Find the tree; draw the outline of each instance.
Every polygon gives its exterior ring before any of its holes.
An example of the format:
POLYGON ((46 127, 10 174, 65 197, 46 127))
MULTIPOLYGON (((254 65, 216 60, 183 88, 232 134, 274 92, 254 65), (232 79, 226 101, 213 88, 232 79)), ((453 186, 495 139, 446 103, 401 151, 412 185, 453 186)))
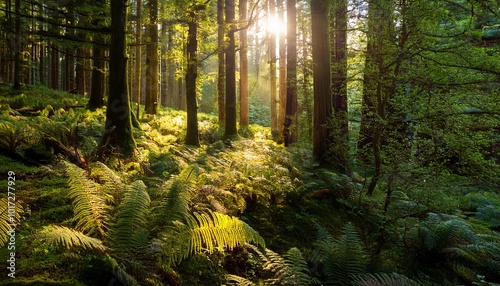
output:
POLYGON ((332 164, 336 170, 342 173, 347 173, 349 169, 348 156, 348 135, 349 131, 348 124, 347 85, 347 0, 339 0, 332 5, 331 30, 331 46, 332 84, 333 106, 334 111, 332 121, 333 128, 331 129, 333 142, 331 148, 332 156, 331 160, 332 164))
POLYGON ((135 45, 135 68, 134 77, 135 81, 134 88, 135 99, 137 106, 136 117, 139 118, 140 116, 141 94, 141 90, 142 62, 142 46, 141 42, 142 38, 141 39, 142 31, 142 0, 136 0, 136 22, 135 45))
POLYGON ((105 134, 101 143, 101 147, 113 148, 117 148, 120 156, 127 157, 132 156, 135 145, 131 120, 131 113, 128 90, 127 79, 126 33, 127 5, 127 0, 111 0, 111 34, 110 57, 110 64, 109 83, 111 87, 108 100, 106 115, 105 134))
POLYGON ((328 37, 328 2, 325 0, 311 0, 311 7, 312 31, 312 43, 313 69, 314 107, 313 154, 316 159, 322 163, 328 163, 326 155, 329 150, 331 141, 328 121, 331 117, 333 112, 331 92, 330 65, 329 59, 330 55, 328 37))
POLYGON ((14 51, 15 55, 14 62, 14 76, 13 89, 18 91, 21 87, 21 71, 22 67, 21 58, 21 52, 22 48, 21 41, 21 19, 20 12, 21 0, 15 0, 15 12, 16 14, 14 18, 15 19, 14 44, 14 51))
MULTIPOLYGON (((106 84, 106 65, 105 56, 106 50, 104 46, 106 42, 105 36, 101 35, 95 35, 93 39, 93 58, 92 75, 90 96, 88 106, 89 109, 93 110, 105 106, 106 84)), ((100 0, 95 2, 101 12, 97 12, 94 16, 92 23, 95 26, 99 27, 102 23, 103 18, 104 14, 103 10, 106 3, 105 0, 100 0)))
POLYGON ((225 112, 225 137, 234 137, 237 133, 237 125, 236 102, 236 79, 235 74, 236 70, 235 51, 235 30, 233 24, 235 17, 235 0, 226 0, 225 5, 226 23, 230 26, 227 32, 228 42, 225 52, 226 70, 226 89, 225 112))
MULTIPOLYGON (((278 68, 279 80, 279 96, 278 103, 279 101, 278 110, 278 137, 280 142, 284 139, 285 123, 287 96, 287 47, 284 30, 279 30, 277 35, 278 39, 278 50, 279 54, 278 59, 279 70, 278 68)), ((283 0, 277 0, 278 20, 281 23, 285 24, 285 9, 284 5, 283 0)))
POLYGON ((287 25, 288 29, 287 34, 287 65, 286 107, 286 116, 284 126, 284 137, 285 147, 297 141, 298 128, 297 115, 297 79, 296 75, 297 71, 297 37, 296 35, 297 31, 296 24, 296 0, 287 0, 287 25))
MULTIPOLYGON (((247 53, 248 49, 247 44, 247 27, 242 27, 240 31, 239 38, 240 36, 240 48, 239 52, 240 60, 240 128, 244 128, 248 127, 249 123, 249 104, 248 99, 249 95, 248 82, 248 58, 247 53)), ((239 22, 244 25, 247 18, 247 0, 239 0, 239 22)))
POLYGON ((224 41, 225 33, 224 8, 224 0, 217 0, 217 12, 218 34, 218 65, 217 88, 218 112, 218 121, 221 126, 225 124, 225 48, 225 39, 224 41))
POLYGON ((197 19, 197 11, 191 10, 188 16, 188 28, 187 51, 187 60, 186 83, 186 94, 187 116, 187 126, 185 142, 188 145, 199 146, 197 110, 196 85, 198 65, 197 50, 198 50, 197 37, 197 30, 198 26, 197 19))
POLYGON ((148 36, 148 40, 146 46, 146 93, 145 112, 148 114, 156 114, 158 107, 158 64, 159 66, 158 54, 158 0, 149 0, 148 3, 149 13, 148 36))
MULTIPOLYGON (((270 28, 268 26, 268 37, 269 41, 268 45, 269 51, 269 60, 270 88, 271 120, 271 131, 273 139, 277 138, 279 134, 278 127, 277 100, 277 96, 276 92, 277 88, 276 69, 276 33, 270 32, 270 28)), ((267 10, 268 8, 267 16, 271 17, 276 14, 275 0, 267 0, 267 10)), ((268 25, 270 24, 268 20, 268 25)))

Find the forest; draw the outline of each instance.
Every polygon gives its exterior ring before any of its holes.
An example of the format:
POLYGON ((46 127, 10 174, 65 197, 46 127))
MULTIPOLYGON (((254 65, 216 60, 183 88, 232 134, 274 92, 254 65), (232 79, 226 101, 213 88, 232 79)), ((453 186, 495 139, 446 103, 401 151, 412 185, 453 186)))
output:
POLYGON ((7 0, 0 3, 0 267, 0 285, 240 285, 364 285, 500 285, 500 3, 496 0, 7 0))

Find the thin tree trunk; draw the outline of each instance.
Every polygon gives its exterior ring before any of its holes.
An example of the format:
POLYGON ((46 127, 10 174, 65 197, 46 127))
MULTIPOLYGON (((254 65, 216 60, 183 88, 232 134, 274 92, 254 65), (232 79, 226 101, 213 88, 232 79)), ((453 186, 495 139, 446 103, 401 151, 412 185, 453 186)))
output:
POLYGON ((141 81, 142 71, 142 50, 141 46, 142 24, 142 0, 137 0, 137 5, 136 9, 137 13, 136 18, 136 23, 135 46, 135 74, 134 72, 135 78, 134 90, 135 100, 137 105, 136 116, 137 120, 140 116, 141 94, 141 87, 142 79, 141 81))
POLYGON ((167 67, 168 71, 167 80, 167 106, 172 107, 176 106, 175 101, 176 103, 175 97, 176 99, 175 92, 175 64, 173 60, 173 55, 174 47, 173 36, 174 32, 172 27, 169 27, 168 31, 167 48, 168 46, 167 59, 167 67))
POLYGON ((191 12, 189 17, 188 26, 187 53, 186 89, 187 120, 187 128, 185 142, 188 145, 199 146, 198 126, 197 111, 196 84, 198 64, 197 53, 197 22, 195 12, 191 12))
MULTIPOLYGON (((242 29, 240 32, 240 49, 239 53, 240 57, 240 128, 247 128, 249 124, 249 98, 248 75, 248 60, 247 33, 247 29, 242 29)), ((239 19, 240 23, 244 23, 247 19, 247 0, 239 0, 239 13, 240 11, 239 19)))
POLYGON ((158 16, 158 0, 149 0, 148 4, 149 8, 149 16, 148 35, 149 40, 146 46, 146 93, 145 112, 148 114, 156 114, 158 107, 158 34, 157 20, 158 16))
POLYGON ((217 0, 217 11, 218 33, 218 66, 217 89, 218 111, 218 115, 219 125, 223 126, 225 123, 225 47, 225 43, 224 39, 225 35, 224 7, 224 0, 217 0))
MULTIPOLYGON (((287 49, 285 41, 285 31, 279 31, 279 56, 278 60, 279 70, 279 88, 278 123, 278 136, 280 141, 284 140, 285 122, 286 111, 287 79, 287 73, 286 75, 287 67, 287 54, 286 56, 287 49)), ((284 7, 283 0, 277 0, 278 16, 280 22, 284 23, 284 7)))
POLYGON ((235 74, 236 70, 235 51, 235 33, 233 25, 232 27, 235 17, 235 0, 226 0, 225 5, 226 23, 230 25, 228 33, 228 45, 226 51, 226 81, 225 122, 225 137, 234 137, 237 133, 237 125, 236 102, 236 81, 235 74))
MULTIPOLYGON (((277 89, 276 66, 276 34, 272 32, 268 32, 269 44, 268 42, 269 52, 269 59, 270 87, 270 91, 271 117, 271 130, 272 136, 274 140, 278 139, 278 133, 279 135, 278 126, 278 121, 277 98, 277 89)), ((268 17, 270 17, 276 13, 275 0, 268 0, 268 17)), ((268 31, 270 30, 268 26, 268 31)))
POLYGON ((21 54, 22 45, 21 44, 21 30, 20 7, 20 0, 15 0, 15 29, 14 54, 15 52, 14 59, 14 68, 13 89, 18 91, 21 87, 21 75, 22 71, 21 54))
POLYGON ((297 111, 297 81, 296 77, 297 69, 297 50, 296 43, 297 45, 296 30, 296 0, 287 0, 287 25, 288 29, 287 34, 287 67, 286 110, 286 115, 284 127, 284 137, 285 147, 297 141, 298 130, 297 111))

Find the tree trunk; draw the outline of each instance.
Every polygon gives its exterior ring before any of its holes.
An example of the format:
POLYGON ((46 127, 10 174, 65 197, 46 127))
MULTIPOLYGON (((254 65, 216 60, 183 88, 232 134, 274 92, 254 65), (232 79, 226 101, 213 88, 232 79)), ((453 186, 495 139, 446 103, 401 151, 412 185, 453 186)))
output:
POLYGON ((218 67, 217 88, 218 110, 218 115, 219 125, 222 126, 225 124, 225 49, 226 49, 224 40, 225 34, 224 8, 224 0, 217 0, 217 11, 218 33, 218 67))
POLYGON ((111 87, 108 100, 108 105, 106 115, 105 134, 103 139, 108 138, 107 145, 111 151, 114 147, 119 153, 119 157, 128 157, 132 156, 135 145, 131 121, 131 116, 129 98, 127 86, 127 67, 126 44, 126 18, 127 0, 111 0, 111 35, 110 58, 110 68, 109 83, 111 87))
POLYGON ((230 25, 228 33, 228 45, 226 51, 226 86, 225 117, 225 137, 232 137, 237 135, 237 125, 236 102, 236 93, 235 62, 235 33, 233 24, 235 17, 235 0, 226 0, 225 5, 226 23, 230 25))
MULTIPOLYGON (((286 56, 287 49, 285 41, 285 31, 279 31, 279 56, 278 60, 279 66, 279 88, 278 123, 279 142, 280 141, 284 140, 285 122, 286 111, 287 79, 287 73, 286 75, 287 67, 287 54, 286 56)), ((277 3, 279 21, 283 23, 285 22, 284 15, 284 7, 283 0, 278 0, 277 3)))
POLYGON ((98 44, 93 44, 93 60, 92 75, 90 95, 88 106, 89 109, 92 110, 103 107, 105 104, 105 100, 106 74, 105 70, 106 68, 106 64, 104 59, 105 55, 105 49, 98 44))
POLYGON ((142 0, 137 0, 136 14, 136 23, 135 46, 135 68, 134 79, 135 77, 134 92, 135 100, 137 105, 136 118, 140 117, 141 93, 141 87, 142 79, 141 81, 142 71, 142 49, 141 45, 142 25, 142 0))
POLYGON ((20 7, 20 0, 15 0, 15 29, 14 53, 14 70, 13 89, 18 91, 21 87, 21 77, 22 69, 21 54, 22 50, 21 39, 21 30, 20 7))
POLYGON ((168 107, 168 71, 169 66, 167 57, 169 46, 168 48, 168 37, 169 37, 168 33, 166 20, 162 22, 161 33, 161 40, 160 38, 161 43, 167 43, 160 46, 160 55, 162 55, 160 62, 161 79, 160 82, 161 83, 160 90, 160 100, 161 106, 168 107))
POLYGON ((149 40, 146 46, 146 93, 145 112, 148 114, 156 114, 158 107, 158 34, 157 20, 158 16, 158 0, 148 0, 149 12, 148 36, 149 40))
POLYGON ((330 131, 328 127, 328 120, 331 116, 333 111, 331 94, 330 89, 331 85, 330 78, 330 70, 328 32, 328 2, 325 0, 311 0, 311 7, 312 31, 312 51, 314 66, 313 65, 314 93, 314 116, 313 155, 321 163, 328 163, 328 156, 326 156, 329 150, 330 142, 330 131))
MULTIPOLYGON (((276 34, 270 31, 268 26, 268 32, 269 44, 268 42, 269 50, 269 62, 270 66, 269 70, 270 76, 270 91, 271 117, 271 131, 273 139, 276 140, 278 137, 279 132, 278 127, 277 97, 276 91, 277 89, 276 66, 276 34)), ((276 14, 275 0, 268 0, 268 18, 276 14)))
POLYGON ((51 46, 51 61, 50 82, 50 87, 55 90, 59 89, 59 53, 55 45, 53 43, 51 46))
POLYGON ((285 147, 297 141, 298 130, 297 111, 297 81, 296 77, 297 69, 297 50, 296 43, 297 45, 296 32, 296 0, 287 0, 287 29, 288 27, 287 36, 287 67, 286 110, 286 115, 284 127, 284 137, 285 147))
POLYGON ((186 133, 185 144, 195 146, 199 146, 198 126, 197 111, 196 85, 198 64, 197 53, 197 25, 196 12, 191 11, 189 16, 188 25, 187 52, 186 90, 187 129, 186 133))
POLYGON ((333 104, 334 112, 332 134, 333 140, 331 148, 332 156, 331 160, 333 168, 342 173, 348 173, 349 168, 348 153, 348 117, 347 94, 347 0, 341 0, 333 4, 332 15, 333 21, 331 21, 331 36, 332 86, 333 104))
MULTIPOLYGON (((240 49, 239 53, 240 59, 240 128, 247 128, 249 124, 249 99, 248 76, 248 58, 247 51, 248 53, 247 40, 247 29, 242 29, 240 32, 240 49)), ((240 23, 246 24, 247 18, 247 0, 239 0, 239 9, 240 15, 239 19, 240 23)))
POLYGON ((167 47, 168 45, 167 60, 167 67, 168 71, 167 80, 167 106, 172 107, 176 106, 175 101, 176 103, 175 97, 176 99, 175 88, 175 64, 173 60, 173 55, 174 47, 173 36, 174 32, 172 27, 169 27, 168 32, 167 47))

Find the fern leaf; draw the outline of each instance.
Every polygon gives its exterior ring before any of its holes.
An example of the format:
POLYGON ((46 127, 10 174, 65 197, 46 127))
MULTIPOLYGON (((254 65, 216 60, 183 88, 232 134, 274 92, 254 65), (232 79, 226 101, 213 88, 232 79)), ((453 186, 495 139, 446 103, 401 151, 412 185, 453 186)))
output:
POLYGON ((178 220, 183 221, 188 216, 189 204, 191 198, 194 194, 195 184, 198 177, 199 170, 197 165, 192 165, 181 172, 178 176, 175 176, 163 187, 168 189, 165 200, 157 213, 160 223, 164 225, 169 223, 171 221, 178 220))
POLYGON ((191 255, 205 250, 212 252, 217 249, 227 248, 231 249, 239 245, 243 245, 248 242, 257 244, 261 246, 265 245, 263 238, 252 228, 247 224, 237 218, 214 212, 206 213, 195 213, 187 218, 185 223, 177 221, 163 239, 165 243, 165 253, 168 258, 168 263, 177 263, 191 255))
POLYGON ((102 162, 98 161, 92 164, 91 173, 91 177, 96 178, 102 183, 104 188, 106 192, 111 194, 116 198, 118 194, 125 186, 120 176, 119 176, 112 170, 102 162))
POLYGON ((110 237, 115 248, 120 251, 129 252, 133 252, 138 250, 142 247, 146 246, 147 242, 147 232, 145 228, 148 222, 149 212, 150 198, 146 190, 145 184, 141 181, 136 181, 129 186, 125 191, 124 197, 122 203, 119 207, 117 213, 117 222, 110 231, 110 237))
POLYGON ((110 272, 113 273, 114 277, 123 285, 132 286, 139 286, 139 285, 135 279, 129 274, 125 271, 124 267, 123 267, 113 258, 106 254, 105 256, 110 272))
POLYGON ((66 247, 68 249, 79 247, 89 250, 96 250, 102 252, 104 252, 106 249, 101 240, 94 238, 88 236, 76 230, 72 229, 62 226, 51 225, 43 228, 43 229, 39 234, 42 240, 46 241, 50 245, 57 245, 66 247))
MULTIPOLYGON (((9 204, 7 198, 0 198, 0 247, 3 247, 8 241, 8 237, 11 230, 12 229, 11 224, 14 222, 10 221, 9 212, 9 204)), ((15 219, 14 223, 19 221, 21 214, 23 210, 19 203, 15 203, 13 206, 11 203, 11 209, 15 210, 15 215, 11 218, 15 219)))
POLYGON ((228 285, 235 286, 255 286, 256 284, 249 280, 245 278, 235 275, 228 274, 227 279, 228 285))
POLYGON ((94 181, 89 178, 84 170, 70 163, 65 163, 67 172, 69 176, 69 181, 70 189, 69 196, 73 201, 74 213, 74 217, 77 223, 76 229, 90 235, 96 234, 97 233, 104 237, 106 236, 106 225, 109 218, 108 211, 109 207, 106 205, 104 197, 102 193, 99 189, 99 185, 94 181))
POLYGON ((421 284, 403 275, 396 273, 389 274, 385 273, 379 273, 377 274, 365 274, 357 275, 353 277, 352 285, 355 286, 417 286, 421 284))

